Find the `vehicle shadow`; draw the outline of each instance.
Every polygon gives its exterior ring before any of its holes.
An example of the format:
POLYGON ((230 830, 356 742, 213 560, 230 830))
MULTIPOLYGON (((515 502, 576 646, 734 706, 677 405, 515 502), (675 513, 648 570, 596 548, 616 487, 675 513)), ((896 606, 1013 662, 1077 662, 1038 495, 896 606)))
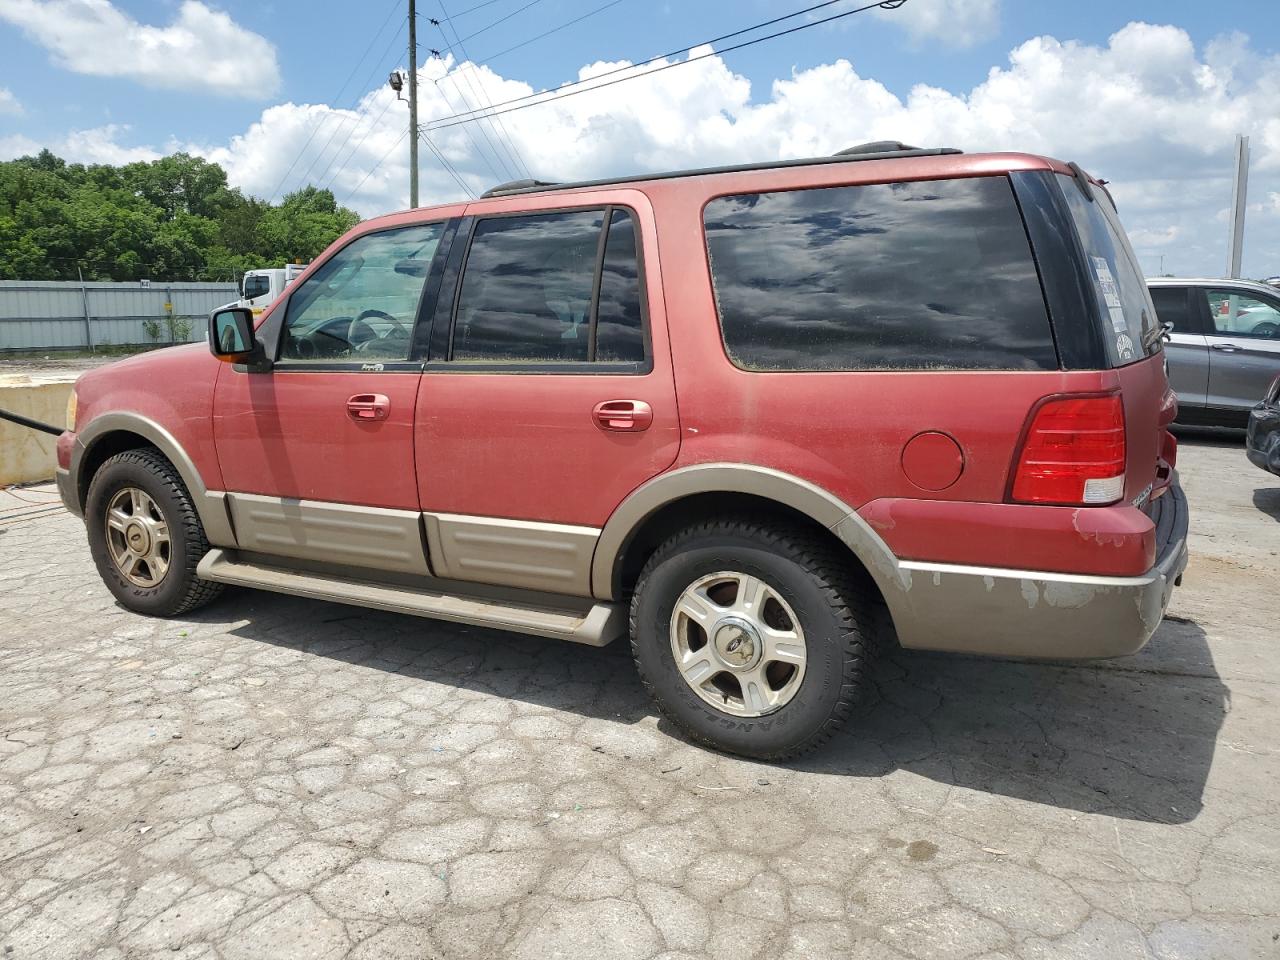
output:
MULTIPOLYGON (((1093 663, 1047 663, 995 660, 889 650, 879 664, 872 704, 856 713, 841 732, 812 755, 782 765, 795 770, 854 777, 879 777, 899 769, 948 785, 1079 811, 1152 822, 1181 823, 1196 818, 1230 694, 1215 670, 1204 632, 1194 622, 1166 620, 1146 649, 1133 658, 1093 663)), ((540 705, 620 724, 633 724, 657 713, 638 681, 626 642, 595 648, 291 597, 238 590, 231 635, 395 674, 540 705)), ((229 606, 225 599, 193 615, 193 620, 225 624, 229 606)), ((680 734, 664 719, 658 728, 674 738, 680 734)))
POLYGON ((1256 508, 1280 523, 1280 487, 1263 487, 1255 489, 1252 499, 1256 508))

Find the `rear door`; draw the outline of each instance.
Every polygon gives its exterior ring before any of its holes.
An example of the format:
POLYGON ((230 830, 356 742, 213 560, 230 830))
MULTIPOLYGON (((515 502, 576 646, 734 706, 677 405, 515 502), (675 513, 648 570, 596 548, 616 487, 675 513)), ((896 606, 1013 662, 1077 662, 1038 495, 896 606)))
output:
POLYGON ((1271 381, 1280 371, 1280 299, 1262 293, 1223 286, 1219 288, 1208 287, 1201 290, 1202 309, 1208 325, 1209 375, 1207 402, 1209 406, 1242 411, 1248 410, 1262 399, 1271 381))
POLYGON ((652 211, 644 195, 631 189, 592 193, 592 204, 567 206, 554 195, 531 199, 521 213, 498 212, 483 202, 468 209, 452 247, 432 327, 430 351, 419 392, 415 427, 417 478, 434 571, 438 576, 589 596, 589 564, 600 527, 628 493, 672 464, 679 449, 680 436, 652 211))
POLYGON ((1170 385, 1177 395, 1180 407, 1203 407, 1207 401, 1210 362, 1209 347, 1202 325, 1201 293, 1190 286, 1151 286, 1150 292, 1159 319, 1162 323, 1171 325, 1172 329, 1164 348, 1168 363, 1168 373, 1170 385))

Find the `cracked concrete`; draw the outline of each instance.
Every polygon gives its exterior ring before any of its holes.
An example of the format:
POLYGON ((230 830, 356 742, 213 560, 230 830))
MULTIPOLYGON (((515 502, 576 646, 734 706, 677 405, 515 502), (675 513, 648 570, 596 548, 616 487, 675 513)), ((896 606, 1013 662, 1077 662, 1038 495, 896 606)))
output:
POLYGON ((879 703, 820 753, 799 763, 771 767, 690 748, 654 717, 622 645, 600 650, 240 590, 186 620, 152 621, 120 610, 96 578, 78 520, 38 508, 0 520, 0 958, 552 958, 635 960, 690 958, 1128 958, 1194 960, 1280 957, 1280 672, 1273 645, 1280 604, 1280 483, 1248 465, 1237 442, 1184 437, 1181 468, 1193 511, 1193 560, 1167 620, 1141 655, 1104 664, 1028 664, 897 653, 882 664, 879 703))

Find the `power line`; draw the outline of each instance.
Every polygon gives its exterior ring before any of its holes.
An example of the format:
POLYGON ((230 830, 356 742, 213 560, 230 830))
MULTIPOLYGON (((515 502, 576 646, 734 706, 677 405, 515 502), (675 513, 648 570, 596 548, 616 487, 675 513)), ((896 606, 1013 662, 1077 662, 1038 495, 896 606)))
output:
MULTIPOLYGON (((516 10, 506 15, 475 31, 464 38, 458 40, 459 44, 471 39, 516 16, 522 12, 542 2, 542 0, 532 0, 516 10)), ((457 36, 455 27, 455 36, 457 36)))
POLYGON ((442 18, 448 20, 459 18, 482 8, 490 6, 495 3, 500 2, 500 0, 483 0, 485 1, 471 7, 449 16, 442 18))
MULTIPOLYGON (((485 164, 495 177, 502 178, 494 167, 488 156, 482 151, 478 142, 471 134, 469 126, 464 131, 476 154, 485 164)), ((456 109, 440 85, 438 80, 433 80, 440 95, 450 110, 456 109)), ((490 150, 500 163, 502 162, 490 141, 490 150)), ((455 81, 455 92, 462 96, 455 81)), ((463 103, 470 107, 470 104, 463 95, 463 103)), ((485 128, 480 127, 482 134, 485 128)))
MULTIPOLYGON (((501 143, 505 135, 504 147, 514 163, 512 169, 518 178, 521 168, 525 176, 532 178, 528 166, 519 150, 515 147, 509 132, 503 122, 499 119, 498 124, 502 130, 502 134, 498 135, 498 131, 491 120, 489 125, 501 143)), ((478 91, 469 74, 464 74, 464 79, 469 87, 476 96, 477 100, 486 104, 492 109, 492 101, 484 96, 482 80, 478 91)), ((459 35, 455 25, 450 21, 449 26, 453 32, 457 45, 463 56, 469 60, 463 39, 459 35)), ((448 38, 443 26, 438 22, 434 24, 440 32, 449 50, 453 52, 453 47, 448 44, 448 38)), ((492 144, 484 126, 482 124, 479 129, 491 146, 492 144)), ((444 5, 444 0, 437 0, 443 14, 448 17, 447 10, 444 5)), ((519 10, 524 10, 541 0, 534 0, 519 10)), ((472 110, 464 95, 463 100, 468 107, 468 113, 472 110)), ((454 82, 455 91, 461 93, 456 80, 454 82)), ((512 14, 502 19, 509 19, 512 14)), ((435 85, 439 88, 438 80, 435 85)))
MULTIPOLYGON (((349 110, 355 112, 355 117, 343 140, 318 175, 317 180, 326 176, 344 147, 359 126, 360 115, 358 108, 363 97, 363 93, 357 92, 349 110)), ((380 69, 385 69, 387 57, 397 45, 401 35, 407 25, 407 17, 391 38, 379 57, 374 61, 373 67, 359 89, 367 90, 380 69)), ((349 118, 340 117, 324 147, 317 153, 307 171, 301 178, 305 181, 318 161, 324 156, 337 133, 346 123, 349 118)))
POLYGON ((428 147, 463 190, 469 198, 475 199, 475 192, 467 185, 458 172, 439 149, 424 132, 419 135, 428 147))
POLYGON ((624 1, 622 0, 608 0, 610 1, 597 7, 590 11, 549 30, 509 47, 478 62, 469 62, 458 67, 459 71, 468 67, 474 68, 491 62, 507 54, 576 24, 624 1))
MULTIPOLYGON (((371 176, 395 150, 399 148, 409 132, 407 127, 384 154, 369 169, 356 185, 344 198, 341 205, 345 206, 371 176)), ((438 149, 425 133, 419 134, 427 144, 432 153, 440 160, 442 165, 459 185, 468 197, 474 198, 474 193, 461 177, 457 171, 438 149)))
POLYGON ((407 125, 406 128, 392 145, 379 159, 375 164, 371 165, 369 169, 364 176, 351 191, 348 192, 341 205, 345 206, 346 204, 363 185, 367 181, 374 171, 379 168, 395 149, 397 149, 408 135, 409 131, 407 125))
POLYGON ((398 98, 388 99, 387 103, 371 124, 367 126, 364 134, 347 155, 343 161, 333 172, 326 184, 324 189, 330 189, 337 178, 347 166, 352 158, 359 150, 367 140, 370 134, 376 129, 390 107, 395 103, 399 102, 398 98))
POLYGON ((826 0, 809 7, 708 40, 692 44, 636 63, 613 69, 597 76, 565 84, 552 90, 546 90, 494 104, 494 110, 486 114, 482 108, 435 120, 429 130, 444 129, 484 117, 489 118, 573 96, 579 93, 602 89, 615 84, 715 56, 719 56, 769 40, 828 23, 875 8, 897 9, 907 0, 882 0, 737 44, 684 60, 665 64, 645 73, 635 73, 604 83, 596 83, 603 78, 630 71, 635 71, 665 59, 687 53, 698 47, 712 44, 761 29, 846 0, 826 0), (588 84, 594 85, 581 89, 588 84))
MULTIPOLYGON (((342 95, 367 55, 390 21, 395 12, 399 7, 400 0, 392 0, 391 8, 379 29, 371 39, 360 59, 353 66, 346 79, 330 102, 337 101, 342 95)), ((268 198, 268 202, 272 202, 297 163, 323 124, 322 120, 317 123, 268 198)))

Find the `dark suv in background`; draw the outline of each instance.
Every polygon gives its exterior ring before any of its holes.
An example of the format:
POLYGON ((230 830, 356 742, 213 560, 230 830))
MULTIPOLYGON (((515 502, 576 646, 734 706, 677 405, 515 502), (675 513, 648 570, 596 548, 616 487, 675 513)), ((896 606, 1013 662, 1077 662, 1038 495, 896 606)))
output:
POLYGON ((1170 384, 1178 396, 1179 423, 1245 427, 1251 409, 1262 400, 1273 378, 1280 374, 1280 291, 1267 284, 1241 280, 1160 278, 1147 281, 1160 321, 1173 327, 1166 348, 1170 384))

